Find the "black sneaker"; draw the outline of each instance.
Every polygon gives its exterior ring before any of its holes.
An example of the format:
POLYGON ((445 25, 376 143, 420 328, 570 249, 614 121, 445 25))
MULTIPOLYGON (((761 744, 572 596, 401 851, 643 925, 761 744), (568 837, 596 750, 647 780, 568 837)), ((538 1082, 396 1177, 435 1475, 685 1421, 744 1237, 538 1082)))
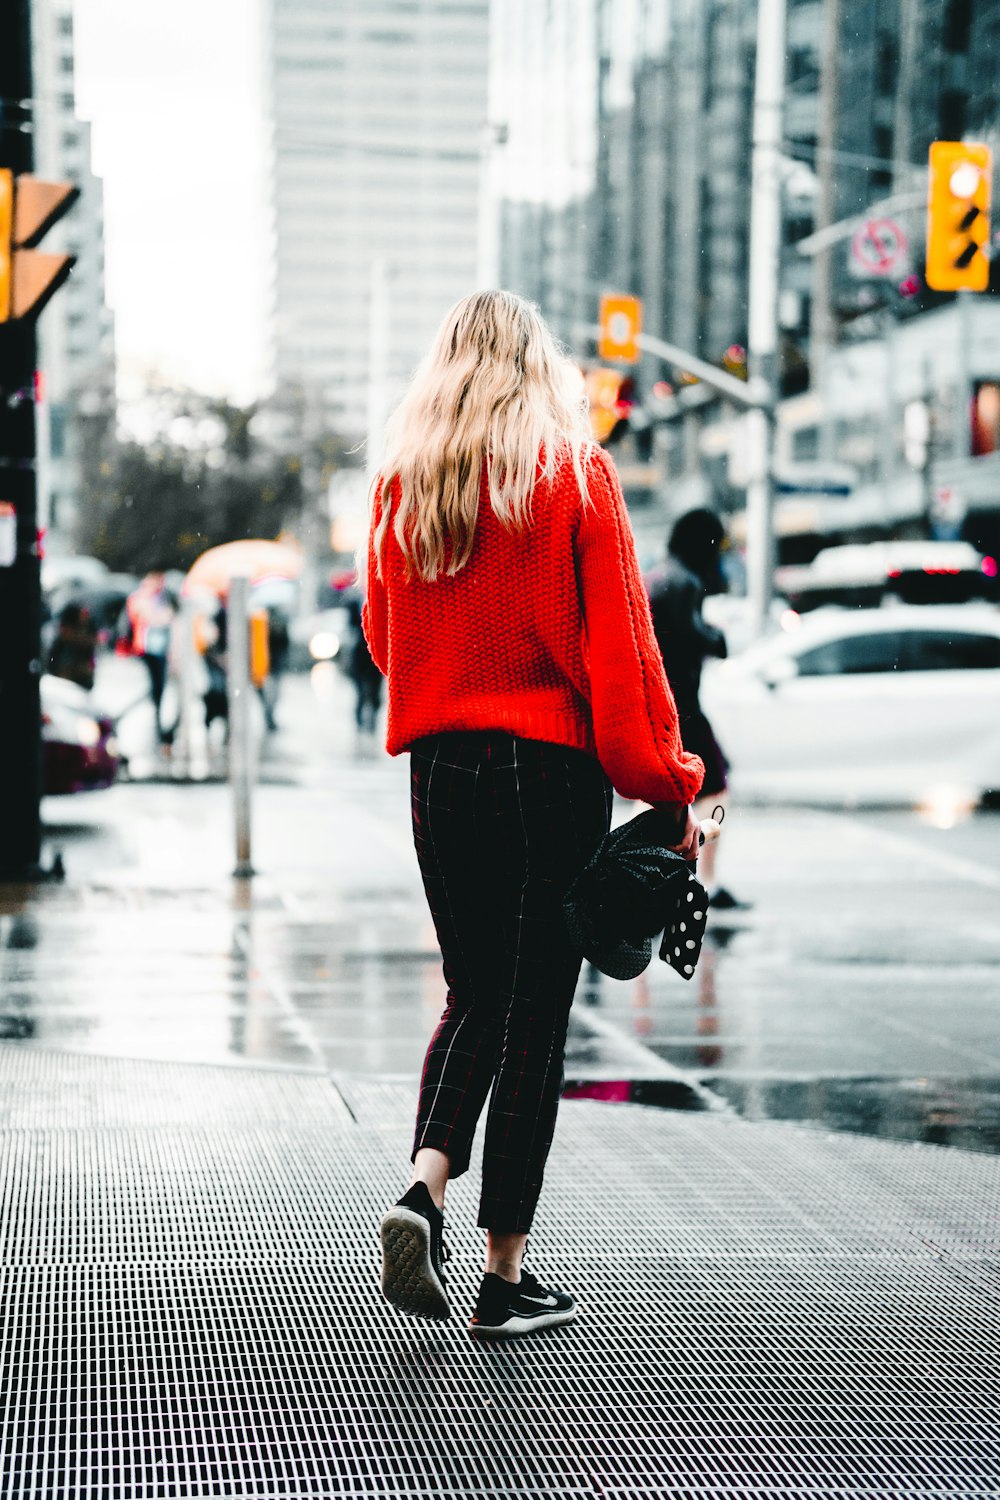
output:
POLYGON ((752 909, 752 903, 740 900, 727 889, 721 887, 708 897, 708 906, 714 910, 721 911, 746 911, 752 909))
POLYGON ((384 1297, 402 1312, 428 1318, 444 1320, 452 1317, 442 1267, 449 1256, 442 1239, 444 1220, 424 1183, 417 1181, 383 1217, 380 1228, 383 1255, 381 1284, 384 1297))
POLYGON ((520 1282, 515 1285, 492 1273, 484 1274, 475 1310, 469 1326, 470 1333, 481 1338, 506 1338, 519 1337, 542 1329, 569 1323, 576 1318, 576 1301, 569 1293, 543 1286, 529 1271, 522 1269, 520 1282))

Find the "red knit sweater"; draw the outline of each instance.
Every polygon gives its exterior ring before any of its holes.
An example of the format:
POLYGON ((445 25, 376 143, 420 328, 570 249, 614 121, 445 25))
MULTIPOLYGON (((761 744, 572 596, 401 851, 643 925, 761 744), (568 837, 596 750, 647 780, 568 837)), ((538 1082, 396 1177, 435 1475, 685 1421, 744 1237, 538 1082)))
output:
POLYGON ((383 578, 379 579, 370 539, 363 625, 374 660, 388 680, 387 750, 397 755, 422 736, 441 731, 492 729, 575 748, 596 755, 621 795, 650 802, 689 803, 699 791, 705 770, 700 759, 682 750, 674 704, 655 637, 622 492, 612 461, 599 447, 585 469, 590 503, 583 506, 569 454, 559 462, 552 482, 540 481, 532 500, 532 520, 524 532, 507 531, 490 508, 485 470, 472 557, 459 573, 429 583, 406 575, 405 560, 390 526, 383 548, 383 578))

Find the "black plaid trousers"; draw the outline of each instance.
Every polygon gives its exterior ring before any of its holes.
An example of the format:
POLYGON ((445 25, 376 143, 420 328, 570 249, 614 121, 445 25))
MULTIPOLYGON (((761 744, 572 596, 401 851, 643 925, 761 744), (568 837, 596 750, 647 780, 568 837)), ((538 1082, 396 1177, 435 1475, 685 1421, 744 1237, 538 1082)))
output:
POLYGON ((413 1152, 428 1146, 447 1154, 452 1178, 468 1170, 473 1134, 489 1093, 479 1225, 497 1232, 527 1232, 533 1219, 559 1106, 568 1018, 583 958, 566 931, 561 907, 565 892, 610 828, 612 788, 598 761, 581 751, 499 732, 462 732, 429 736, 411 746, 411 791, 414 838, 422 877, 442 954, 448 1002, 427 1051, 421 1082, 413 1152))

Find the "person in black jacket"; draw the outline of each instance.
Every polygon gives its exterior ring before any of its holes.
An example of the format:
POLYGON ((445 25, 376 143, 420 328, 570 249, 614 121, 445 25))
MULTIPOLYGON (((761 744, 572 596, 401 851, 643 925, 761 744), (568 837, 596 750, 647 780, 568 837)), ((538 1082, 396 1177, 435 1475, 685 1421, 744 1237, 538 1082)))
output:
MULTIPOLYGON (((684 750, 698 755, 705 763, 706 775, 695 811, 699 818, 709 817, 714 807, 726 807, 729 763, 700 704, 700 684, 704 661, 710 657, 724 658, 728 653, 724 634, 704 620, 701 606, 707 594, 725 592, 726 584, 720 563, 724 529, 719 517, 707 509, 694 509, 679 517, 669 537, 666 568, 650 585, 650 599, 654 629, 677 707, 684 750)), ((709 842, 701 851, 698 876, 708 891, 710 905, 717 910, 740 909, 748 906, 716 881, 717 847, 709 842)))
POLYGON ((375 735, 383 692, 384 680, 372 657, 362 626, 362 613, 363 597, 358 589, 352 589, 347 596, 347 610, 352 636, 347 663, 348 674, 355 687, 356 699, 355 719, 359 734, 375 735))

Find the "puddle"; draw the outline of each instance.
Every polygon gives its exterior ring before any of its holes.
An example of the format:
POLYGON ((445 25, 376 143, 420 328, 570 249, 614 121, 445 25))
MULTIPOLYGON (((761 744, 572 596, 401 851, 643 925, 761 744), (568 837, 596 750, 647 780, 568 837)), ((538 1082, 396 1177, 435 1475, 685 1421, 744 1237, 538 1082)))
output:
POLYGON ((1000 1154, 1000 1078, 945 1079, 937 1078, 902 1079, 881 1077, 792 1079, 742 1079, 722 1077, 702 1080, 705 1086, 733 1107, 743 1117, 750 1120, 780 1120, 811 1124, 835 1131, 868 1135, 886 1139, 944 1145, 987 1154, 1000 1154))
POLYGON ((643 1104, 651 1107, 695 1111, 712 1107, 704 1095, 712 1094, 746 1120, 795 1122, 838 1132, 861 1134, 894 1141, 942 1145, 985 1154, 1000 1154, 1000 1078, 981 1078, 972 1080, 869 1078, 818 1078, 801 1080, 716 1078, 708 1079, 568 1080, 562 1097, 643 1104))
POLYGON ((648 1079, 604 1081, 588 1080, 568 1080, 563 1086, 562 1098, 591 1099, 614 1103, 637 1103, 661 1108, 690 1111, 702 1111, 712 1106, 696 1086, 682 1079, 648 1079))

